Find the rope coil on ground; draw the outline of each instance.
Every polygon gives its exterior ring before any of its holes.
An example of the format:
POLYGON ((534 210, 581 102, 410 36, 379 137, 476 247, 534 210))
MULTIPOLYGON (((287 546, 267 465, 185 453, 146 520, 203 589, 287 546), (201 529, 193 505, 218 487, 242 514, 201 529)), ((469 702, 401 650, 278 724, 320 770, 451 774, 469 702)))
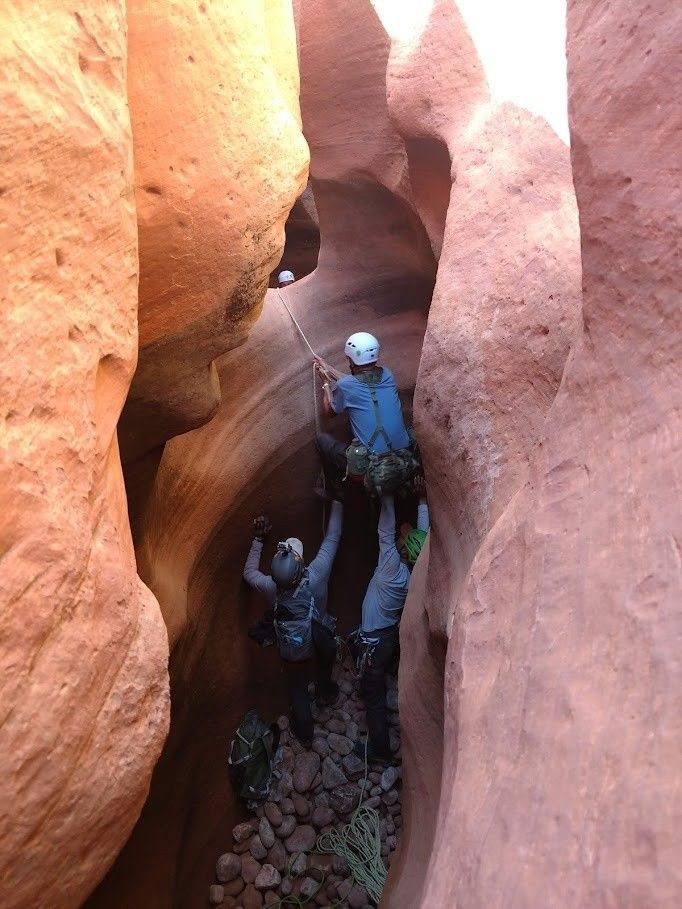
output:
POLYGON ((336 854, 346 859, 355 880, 362 886, 377 904, 380 899, 387 873, 381 857, 380 821, 378 812, 373 808, 361 805, 357 808, 348 824, 320 835, 317 842, 318 851, 336 854))

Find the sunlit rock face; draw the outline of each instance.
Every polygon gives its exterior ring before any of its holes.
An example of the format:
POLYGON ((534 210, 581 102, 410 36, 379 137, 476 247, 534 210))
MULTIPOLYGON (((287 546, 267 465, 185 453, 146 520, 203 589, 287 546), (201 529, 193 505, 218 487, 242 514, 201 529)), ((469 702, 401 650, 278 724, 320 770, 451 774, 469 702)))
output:
POLYGON ((167 635, 155 599, 137 577, 116 440, 116 424, 131 380, 136 358, 137 246, 132 181, 132 143, 126 95, 126 47, 123 3, 86 0, 75 7, 61 0, 39 5, 10 0, 0 11, 0 144, 3 162, 0 195, 0 228, 3 238, 0 375, 2 430, 0 449, 1 624, 0 643, 0 904, 8 909, 29 906, 78 907, 117 854, 138 817, 168 725, 167 635))
POLYGON ((418 905, 434 847, 437 826, 445 815, 459 747, 453 738, 442 740, 443 721, 457 710, 456 689, 443 691, 445 658, 458 643, 457 605, 463 583, 480 547, 527 477, 530 457, 559 386, 570 345, 576 334, 580 303, 580 267, 577 216, 568 149, 558 133, 565 127, 566 85, 556 78, 554 95, 541 98, 523 88, 534 84, 514 76, 520 58, 536 70, 549 42, 559 59, 563 53, 563 25, 559 17, 557 31, 533 30, 530 5, 515 10, 525 27, 523 41, 513 47, 491 43, 490 32, 498 29, 494 3, 486 4, 487 16, 466 4, 431 2, 398 17, 394 6, 377 1, 374 5, 392 40, 386 83, 390 117, 405 140, 413 200, 440 260, 415 395, 415 419, 425 459, 432 513, 431 571, 421 564, 402 624, 401 711, 404 738, 406 827, 401 857, 392 870, 386 900, 392 906, 418 905))
MULTIPOLYGON (((574 2, 568 10, 568 82, 573 174, 580 213, 584 315, 575 331, 576 278, 568 212, 558 202, 569 186, 562 178, 565 158, 545 127, 504 105, 457 134, 478 137, 456 173, 415 401, 435 519, 428 552, 416 571, 402 626, 401 711, 409 813, 402 862, 393 868, 387 906, 675 906, 682 896, 674 834, 680 805, 671 788, 679 763, 680 743, 674 703, 680 688, 679 635, 679 437, 679 397, 674 393, 679 352, 676 239, 680 214, 672 194, 678 151, 668 104, 674 95, 671 34, 680 34, 680 17, 663 4, 574 2), (576 334, 559 389, 562 329, 566 340, 576 334), (448 273, 458 304, 446 314, 448 273), (466 217, 468 199, 478 202, 480 217, 466 217), (497 295, 505 287, 513 304, 504 306, 497 295), (495 139, 479 121, 499 124, 495 139), (474 294, 485 262, 488 276, 474 294), (520 314, 531 303, 525 330, 520 314), (442 713, 432 705, 441 691, 442 713)), ((400 84, 401 110, 408 105, 407 87, 420 80, 416 75, 400 84)), ((447 17, 445 4, 432 15, 447 17)))
POLYGON ((306 185, 308 153, 300 128, 295 37, 291 7, 287 0, 241 0, 229 3, 190 3, 185 0, 132 0, 127 4, 130 56, 128 83, 135 151, 135 182, 140 244, 140 359, 120 430, 125 461, 134 458, 171 437, 206 422, 217 412, 221 389, 213 359, 243 341, 261 308, 269 274, 280 258, 284 241, 284 224, 291 207, 306 185))

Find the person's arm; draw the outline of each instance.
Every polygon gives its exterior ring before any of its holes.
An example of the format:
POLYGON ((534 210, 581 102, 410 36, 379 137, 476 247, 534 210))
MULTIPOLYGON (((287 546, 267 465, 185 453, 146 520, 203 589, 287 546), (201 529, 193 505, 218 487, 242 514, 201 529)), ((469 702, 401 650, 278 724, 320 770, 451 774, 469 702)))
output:
POLYGON ((386 495, 382 497, 381 509, 378 526, 379 554, 378 569, 397 569, 400 565, 400 556, 396 546, 395 508, 393 495, 386 495))
POLYGON ((316 556, 309 565, 308 570, 311 583, 318 580, 327 582, 333 566, 341 536, 343 519, 343 504, 336 500, 332 502, 330 515, 327 526, 325 536, 316 556))
POLYGON ((322 385, 323 393, 323 412, 325 416, 330 417, 335 415, 336 411, 334 410, 332 401, 333 395, 331 384, 328 380, 325 380, 322 385))
POLYGON ((417 528, 425 532, 428 532, 430 525, 429 512, 426 498, 421 498, 419 502, 417 516, 417 528))
POLYGON ((264 539, 270 528, 269 522, 264 515, 254 520, 254 527, 255 535, 246 560, 243 572, 244 580, 255 590, 264 596, 269 605, 273 604, 276 598, 276 585, 273 579, 259 570, 260 560, 262 552, 264 539))

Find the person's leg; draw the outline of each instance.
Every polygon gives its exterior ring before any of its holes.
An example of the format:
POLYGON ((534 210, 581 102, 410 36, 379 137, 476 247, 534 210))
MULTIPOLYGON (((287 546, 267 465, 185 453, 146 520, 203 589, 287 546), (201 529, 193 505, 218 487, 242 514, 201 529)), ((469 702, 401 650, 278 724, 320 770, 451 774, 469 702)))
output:
POLYGON ((334 490, 338 491, 345 476, 347 467, 346 452, 346 445, 335 438, 329 433, 322 432, 316 436, 316 447, 321 459, 326 485, 329 491, 334 490))
POLYGON ((319 700, 330 703, 334 702, 338 695, 338 685, 332 681, 332 675, 337 649, 335 636, 329 628, 319 622, 313 621, 313 638, 316 654, 316 696, 319 700))
POLYGON ((291 710, 291 729, 298 740, 303 744, 310 744, 313 738, 314 726, 308 689, 311 667, 310 661, 300 662, 283 661, 291 710))
POLYGON ((388 715, 386 703, 386 692, 385 673, 394 655, 398 641, 398 631, 397 627, 381 636, 378 644, 374 647, 371 657, 366 663, 360 684, 361 690, 365 704, 369 739, 369 752, 372 757, 384 760, 391 760, 389 737, 388 715))
POLYGON ((327 462, 337 468, 342 469, 345 473, 346 463, 346 451, 347 445, 337 439, 329 433, 325 432, 321 432, 316 435, 316 446, 322 460, 327 462))

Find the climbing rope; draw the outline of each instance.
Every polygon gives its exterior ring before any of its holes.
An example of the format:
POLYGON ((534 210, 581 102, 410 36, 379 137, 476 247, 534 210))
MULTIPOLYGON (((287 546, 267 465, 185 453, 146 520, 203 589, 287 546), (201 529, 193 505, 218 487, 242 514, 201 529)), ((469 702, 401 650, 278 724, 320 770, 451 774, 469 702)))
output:
POLYGON ((380 900, 387 874, 381 855, 380 817, 376 809, 361 805, 367 790, 369 770, 367 753, 368 741, 366 737, 365 744, 365 774, 358 804, 348 824, 322 834, 317 838, 317 849, 324 853, 332 853, 345 858, 354 878, 378 905, 380 900))
POLYGON ((277 293, 300 335, 313 357, 320 365, 320 371, 328 378, 337 380, 341 377, 342 373, 324 361, 314 350, 307 337, 303 331, 300 325, 279 289, 277 289, 277 293))
MULTIPOLYGON (((284 306, 297 330, 313 357, 312 369, 313 373, 312 377, 315 431, 318 436, 321 431, 321 421, 318 397, 317 374, 318 370, 325 378, 337 380, 342 374, 328 364, 317 355, 300 325, 279 289, 276 289, 280 300, 284 306)), ((326 502, 324 502, 322 512, 322 536, 324 537, 326 530, 326 502)), ((322 490, 326 493, 326 482, 324 472, 322 470, 322 490)))

